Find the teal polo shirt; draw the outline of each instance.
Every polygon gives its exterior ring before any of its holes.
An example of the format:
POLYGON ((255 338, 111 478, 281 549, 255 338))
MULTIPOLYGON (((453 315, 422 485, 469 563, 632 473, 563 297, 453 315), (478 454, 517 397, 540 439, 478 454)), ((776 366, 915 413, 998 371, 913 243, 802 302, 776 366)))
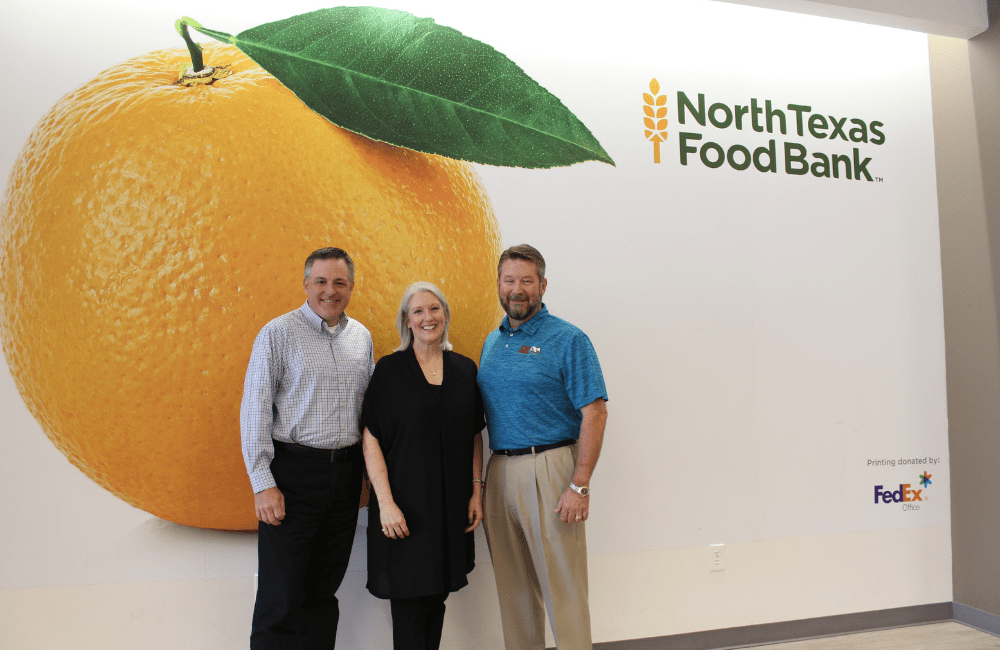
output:
POLYGON ((600 364, 590 339, 578 327, 550 314, 544 304, 540 311, 517 329, 512 329, 508 316, 487 338, 483 346, 477 378, 486 408, 490 447, 494 450, 521 448, 558 442, 569 438, 578 439, 582 420, 581 408, 599 398, 608 399, 600 364))

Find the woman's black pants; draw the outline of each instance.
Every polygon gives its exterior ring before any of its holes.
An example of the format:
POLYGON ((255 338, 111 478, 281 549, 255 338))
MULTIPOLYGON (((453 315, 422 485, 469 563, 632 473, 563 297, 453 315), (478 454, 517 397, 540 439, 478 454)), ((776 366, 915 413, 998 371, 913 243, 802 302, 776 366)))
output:
POLYGON ((389 599, 393 626, 393 638, 394 650, 439 650, 445 611, 445 603, 448 593, 409 598, 389 599))

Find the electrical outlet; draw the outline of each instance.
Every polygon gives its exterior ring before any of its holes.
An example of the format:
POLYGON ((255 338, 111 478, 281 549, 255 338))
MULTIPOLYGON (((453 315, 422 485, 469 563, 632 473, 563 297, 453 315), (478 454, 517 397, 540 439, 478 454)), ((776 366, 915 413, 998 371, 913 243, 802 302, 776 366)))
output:
POLYGON ((710 572, 721 571, 725 571, 725 559, 724 544, 709 545, 710 557, 710 572))

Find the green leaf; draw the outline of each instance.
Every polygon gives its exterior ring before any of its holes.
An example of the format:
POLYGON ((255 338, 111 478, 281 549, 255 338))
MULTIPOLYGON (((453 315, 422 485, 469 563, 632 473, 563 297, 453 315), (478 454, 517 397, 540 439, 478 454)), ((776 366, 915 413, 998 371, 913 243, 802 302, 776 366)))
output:
POLYGON ((258 26, 233 37, 190 22, 193 28, 217 39, 233 43, 298 96, 305 104, 337 125, 373 139, 420 151, 483 164, 532 168, 562 166, 590 160, 615 163, 581 121, 555 97, 494 48, 426 18, 419 18, 405 12, 368 7, 342 7, 325 9, 258 26))

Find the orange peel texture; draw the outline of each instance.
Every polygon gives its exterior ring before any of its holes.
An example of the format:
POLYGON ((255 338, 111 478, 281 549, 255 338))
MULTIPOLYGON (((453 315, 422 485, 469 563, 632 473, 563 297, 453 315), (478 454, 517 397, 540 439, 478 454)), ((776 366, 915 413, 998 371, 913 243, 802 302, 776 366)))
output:
POLYGON ((499 230, 487 194, 470 164, 379 143, 336 127, 318 115, 234 47, 212 44, 205 46, 206 65, 226 64, 231 74, 209 85, 177 86, 178 72, 190 64, 186 50, 157 51, 114 67, 62 99, 40 122, 14 166, 0 211, 0 338, 19 392, 50 440, 86 475, 128 503, 167 520, 198 527, 239 530, 256 528, 252 495, 241 455, 238 416, 245 370, 254 336, 267 321, 304 303, 301 265, 311 250, 335 244, 349 251, 357 263, 356 289, 348 313, 373 331, 376 359, 399 343, 393 321, 404 288, 416 279, 438 283, 452 304, 451 338, 458 351, 477 360, 482 341, 501 316, 495 292, 495 265, 500 249, 499 230))

